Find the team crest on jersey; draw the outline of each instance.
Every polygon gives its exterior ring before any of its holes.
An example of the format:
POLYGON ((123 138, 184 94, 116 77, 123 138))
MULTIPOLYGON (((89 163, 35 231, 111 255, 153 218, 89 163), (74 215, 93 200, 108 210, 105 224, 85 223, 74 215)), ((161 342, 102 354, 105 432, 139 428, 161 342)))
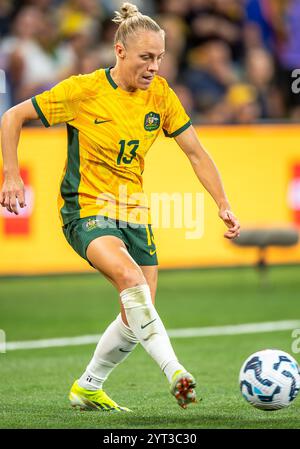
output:
POLYGON ((153 112, 149 112, 149 113, 145 115, 144 126, 145 130, 148 131, 152 131, 158 129, 160 125, 160 115, 157 113, 153 112))
POLYGON ((86 231, 90 231, 98 227, 97 220, 95 219, 89 219, 84 225, 86 231))

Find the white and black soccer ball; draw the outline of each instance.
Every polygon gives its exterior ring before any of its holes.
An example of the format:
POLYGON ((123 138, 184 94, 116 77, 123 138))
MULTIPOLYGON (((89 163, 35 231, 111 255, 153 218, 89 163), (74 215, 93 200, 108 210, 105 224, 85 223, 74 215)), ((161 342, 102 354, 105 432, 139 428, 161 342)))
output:
POLYGON ((300 371, 299 366, 294 358, 287 353, 276 349, 266 349, 250 355, 244 363, 240 371, 239 380, 240 389, 243 396, 247 401, 255 407, 264 410, 277 410, 287 407, 296 397, 300 388, 300 371))

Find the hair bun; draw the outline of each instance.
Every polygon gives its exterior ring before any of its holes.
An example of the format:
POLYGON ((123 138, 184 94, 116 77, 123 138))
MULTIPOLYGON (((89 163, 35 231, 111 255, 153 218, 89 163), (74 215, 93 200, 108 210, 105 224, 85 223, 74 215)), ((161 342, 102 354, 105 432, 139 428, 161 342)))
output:
POLYGON ((139 10, 138 10, 137 6, 130 3, 123 3, 120 9, 120 13, 119 11, 115 11, 116 16, 111 20, 114 22, 120 24, 126 20, 127 19, 139 14, 139 10))

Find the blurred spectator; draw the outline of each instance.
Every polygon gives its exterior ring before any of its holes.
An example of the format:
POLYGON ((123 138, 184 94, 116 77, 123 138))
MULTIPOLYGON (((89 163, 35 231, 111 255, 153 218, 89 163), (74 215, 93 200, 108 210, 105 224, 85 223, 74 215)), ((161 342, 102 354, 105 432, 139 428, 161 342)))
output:
POLYGON ((253 123, 257 122, 261 114, 260 108, 257 99, 257 93, 255 88, 248 84, 244 84, 238 83, 231 86, 228 90, 226 97, 226 104, 227 108, 228 122, 234 124, 240 124, 253 123))
POLYGON ((281 1, 275 0, 272 5, 273 21, 276 27, 276 52, 279 63, 279 68, 278 73, 279 83, 283 96, 286 112, 292 118, 300 120, 300 95, 293 93, 291 88, 292 80, 291 73, 296 68, 300 68, 300 4, 299 0, 289 0, 281 1))
MULTIPOLYGON (((268 120, 291 119, 300 121, 300 95, 291 91, 293 69, 300 68, 300 0, 135 0, 134 2, 143 13, 153 16, 166 32, 166 44, 167 52, 160 68, 160 75, 165 77, 178 95, 194 122, 219 123, 252 123, 258 120, 268 120)), ((65 77, 74 74, 91 72, 100 67, 106 67, 115 65, 115 58, 113 42, 116 25, 111 21, 114 11, 118 10, 123 0, 0 0, 0 69, 5 70, 7 77, 7 94, 1 94, 0 114, 13 104, 51 87, 65 77)))
POLYGON ((260 114, 259 118, 265 119, 272 118, 278 119, 283 113, 283 106, 280 95, 275 84, 275 66, 274 61, 269 53, 264 48, 254 48, 248 51, 245 62, 246 73, 245 73, 247 82, 254 87, 255 87, 257 95, 257 101, 260 107, 260 114))
POLYGON ((177 83, 172 86, 177 95, 186 111, 193 121, 197 121, 197 111, 195 107, 195 104, 192 92, 187 86, 181 83, 177 83))
POLYGON ((233 66, 230 55, 230 50, 227 44, 218 40, 214 40, 197 47, 190 51, 189 56, 189 66, 185 73, 183 78, 184 82, 192 91, 196 107, 200 114, 205 114, 219 102, 222 102, 230 85, 236 82, 238 79, 233 66))
POLYGON ((187 17, 187 21, 190 27, 189 47, 194 47, 211 40, 220 39, 230 47, 232 57, 235 61, 241 59, 243 52, 242 28, 243 18, 243 9, 239 0, 211 0, 206 2, 202 0, 195 0, 191 2, 191 8, 187 17))
POLYGON ((74 73, 75 63, 75 57, 72 49, 68 46, 58 41, 57 28, 53 22, 52 18, 44 15, 41 10, 33 6, 27 6, 18 13, 13 24, 13 34, 9 37, 5 38, 2 45, 2 49, 7 58, 7 72, 11 85, 14 90, 14 102, 19 102, 47 89, 66 77, 74 73))
POLYGON ((159 12, 160 12, 164 14, 170 14, 179 17, 185 17, 189 11, 189 6, 190 1, 188 0, 162 0, 158 2, 157 1, 159 12))
POLYGON ((165 54, 160 67, 159 71, 159 75, 167 79, 170 86, 173 86, 177 80, 178 76, 178 62, 175 54, 168 51, 165 54))
POLYGON ((248 22, 246 26, 246 37, 249 43, 250 30, 249 26, 256 26, 261 39, 262 44, 273 54, 273 61, 276 62, 276 77, 279 91, 277 95, 281 95, 284 108, 282 108, 281 114, 300 118, 300 100, 299 95, 294 94, 291 89, 292 80, 291 76, 292 70, 300 66, 300 30, 299 26, 300 20, 300 2, 296 0, 247 0, 246 5, 246 10, 248 22))
POLYGON ((98 27, 100 27, 102 14, 101 5, 97 0, 69 0, 63 3, 58 9, 57 17, 58 21, 59 31, 63 38, 72 36, 83 30, 89 29, 91 34, 97 35, 98 27))
POLYGON ((12 2, 9 0, 0 0, 0 38, 8 34, 10 28, 11 18, 12 20, 13 7, 12 2))
POLYGON ((39 9, 43 14, 52 14, 52 13, 54 9, 55 1, 51 0, 28 0, 24 2, 20 2, 22 6, 22 3, 26 3, 26 5, 30 5, 35 7, 39 9))
POLYGON ((250 22, 245 24, 243 31, 243 38, 245 51, 252 49, 261 48, 267 48, 264 44, 260 27, 256 23, 252 22, 250 22))
POLYGON ((183 19, 175 15, 171 14, 163 14, 163 15, 155 17, 160 26, 166 33, 166 46, 167 52, 172 54, 174 58, 174 63, 180 66, 183 58, 183 53, 186 47, 186 40, 187 28, 186 24, 183 19))
POLYGON ((246 43, 251 42, 255 39, 257 44, 258 42, 269 51, 274 51, 275 41, 275 35, 274 30, 272 25, 271 12, 271 0, 246 0, 245 3, 246 23, 244 28, 246 39, 246 43))

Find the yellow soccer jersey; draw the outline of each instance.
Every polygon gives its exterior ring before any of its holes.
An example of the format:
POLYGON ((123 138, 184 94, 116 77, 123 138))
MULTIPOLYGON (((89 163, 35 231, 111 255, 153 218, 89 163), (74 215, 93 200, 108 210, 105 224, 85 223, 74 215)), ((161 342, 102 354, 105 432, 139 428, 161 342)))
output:
POLYGON ((124 91, 115 84, 108 69, 98 69, 91 74, 73 76, 61 82, 49 90, 32 98, 32 102, 45 127, 66 122, 68 135, 68 151, 66 164, 62 178, 58 204, 62 225, 66 224, 74 219, 95 215, 101 215, 129 222, 146 224, 151 222, 147 199, 143 192, 142 174, 144 169, 144 157, 162 129, 167 137, 175 137, 187 128, 191 123, 189 118, 176 95, 163 78, 156 76, 148 89, 131 92, 124 91))

